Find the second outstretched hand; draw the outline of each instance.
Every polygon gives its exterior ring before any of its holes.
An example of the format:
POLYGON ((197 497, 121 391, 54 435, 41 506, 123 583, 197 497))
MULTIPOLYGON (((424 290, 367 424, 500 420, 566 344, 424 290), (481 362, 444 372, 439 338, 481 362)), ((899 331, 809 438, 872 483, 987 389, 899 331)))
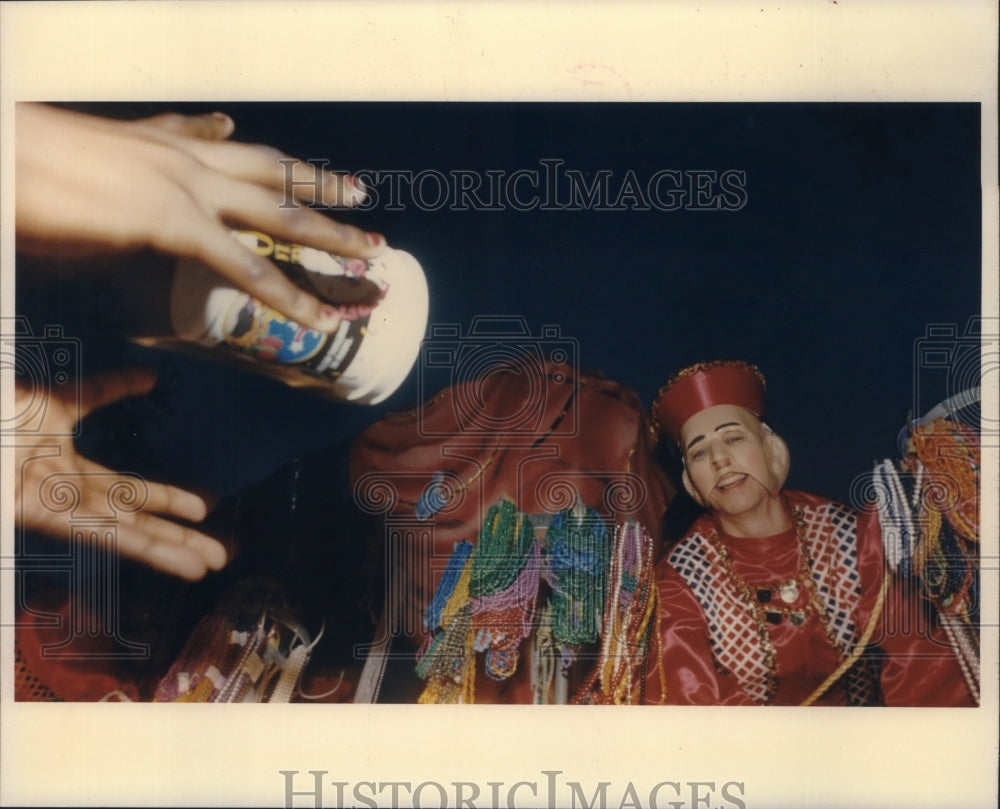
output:
POLYGON ((19 104, 16 109, 16 214, 17 250, 28 254, 73 257, 146 248, 181 257, 193 257, 296 322, 325 332, 336 329, 341 319, 336 309, 307 293, 286 278, 274 264, 237 243, 229 234, 232 227, 255 229, 289 241, 350 257, 371 258, 385 250, 384 237, 336 221, 307 206, 311 202, 347 207, 363 202, 367 192, 352 176, 322 171, 311 164, 291 159, 274 148, 228 141, 236 125, 223 113, 191 116, 169 113, 135 121, 110 120, 39 104, 19 104))
POLYGON ((82 382, 39 392, 17 382, 15 388, 17 412, 38 412, 40 421, 31 432, 15 432, 17 466, 15 476, 16 520, 23 528, 66 540, 72 532, 70 505, 77 513, 102 516, 117 497, 114 551, 160 570, 189 580, 202 579, 209 570, 219 570, 227 564, 228 554, 221 542, 183 523, 198 523, 206 517, 208 505, 202 497, 177 487, 144 480, 136 476, 118 474, 78 454, 72 438, 76 422, 93 410, 125 398, 150 392, 156 377, 144 371, 130 370, 104 374, 82 382))

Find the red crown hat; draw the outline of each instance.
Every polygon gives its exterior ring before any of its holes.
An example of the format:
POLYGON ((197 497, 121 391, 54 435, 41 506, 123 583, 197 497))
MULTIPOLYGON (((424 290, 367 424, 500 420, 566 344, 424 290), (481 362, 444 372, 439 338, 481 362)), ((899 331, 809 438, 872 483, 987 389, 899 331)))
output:
POLYGON ((739 361, 716 361, 695 364, 680 371, 669 379, 659 390, 652 406, 652 415, 659 430, 676 442, 679 438, 682 427, 692 416, 712 406, 727 404, 742 407, 762 418, 765 414, 765 379, 755 366, 739 361))

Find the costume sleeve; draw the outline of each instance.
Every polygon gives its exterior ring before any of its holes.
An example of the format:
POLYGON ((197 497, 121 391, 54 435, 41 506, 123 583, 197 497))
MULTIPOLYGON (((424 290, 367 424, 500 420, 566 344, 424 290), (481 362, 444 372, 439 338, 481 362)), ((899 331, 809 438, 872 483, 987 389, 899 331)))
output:
POLYGON ((691 590, 670 565, 664 560, 657 566, 657 578, 659 619, 655 632, 646 679, 646 702, 654 704, 693 705, 729 705, 750 704, 750 700, 734 678, 718 672, 714 665, 708 630, 701 607, 691 590))
MULTIPOLYGON (((932 605, 920 596, 916 584, 895 574, 891 574, 882 612, 869 643, 883 651, 881 683, 885 704, 889 706, 940 707, 954 707, 975 705, 953 649, 943 629, 938 625, 932 605)), ((858 518, 858 546, 860 573, 865 587, 859 612, 859 625, 862 629, 867 626, 878 596, 887 565, 884 559, 880 528, 877 517, 872 512, 862 512, 858 518)))

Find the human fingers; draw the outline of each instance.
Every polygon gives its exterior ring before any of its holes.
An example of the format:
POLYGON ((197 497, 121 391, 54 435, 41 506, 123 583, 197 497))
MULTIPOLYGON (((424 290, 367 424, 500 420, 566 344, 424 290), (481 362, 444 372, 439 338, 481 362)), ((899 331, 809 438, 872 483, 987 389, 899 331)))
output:
POLYGON ((383 236, 334 220, 318 211, 305 207, 274 192, 250 183, 219 182, 210 192, 212 203, 219 216, 227 223, 250 227, 277 238, 341 255, 367 258, 376 256, 385 250, 386 244, 383 236))
MULTIPOLYGON (((117 515, 112 536, 112 544, 104 549, 193 581, 202 578, 208 571, 222 569, 228 560, 228 554, 221 542, 194 529, 151 514, 146 509, 157 502, 156 492, 148 501, 143 487, 137 487, 134 479, 110 475, 107 470, 78 458, 71 471, 49 465, 45 470, 35 470, 34 476, 27 480, 20 515, 23 526, 64 540, 71 534, 71 526, 64 508, 53 507, 63 505, 67 494, 61 479, 72 473, 75 484, 70 486, 75 493, 74 513, 106 515, 110 502, 115 503, 117 515)), ((107 532, 101 532, 99 541, 103 544, 107 542, 107 532)))
POLYGON ((67 459, 72 465, 73 470, 80 475, 82 479, 94 481, 93 488, 88 487, 88 494, 98 500, 106 500, 111 486, 121 484, 135 492, 134 498, 141 510, 167 517, 181 519, 187 522, 198 523, 206 518, 210 509, 209 501, 203 496, 176 486, 150 481, 133 474, 119 474, 98 463, 78 454, 71 447, 67 452, 67 459))
MULTIPOLYGON (((102 407, 123 399, 146 394, 155 386, 156 375, 144 369, 135 368, 108 372, 83 379, 79 384, 80 415, 84 416, 102 407)), ((61 389, 60 394, 64 397, 68 395, 76 395, 76 389, 61 389)))
POLYGON ((117 532, 118 550, 121 555, 141 562, 159 570, 190 580, 202 579, 209 570, 220 570, 227 562, 228 556, 222 544, 216 540, 191 528, 140 511, 129 519, 120 521, 117 532))
POLYGON ((275 148, 267 145, 223 142, 234 132, 235 122, 221 111, 202 115, 184 115, 177 113, 167 113, 131 122, 132 128, 161 139, 166 139, 205 165, 229 177, 246 181, 281 192, 288 198, 331 207, 347 207, 359 204, 368 197, 364 184, 353 175, 324 170, 324 164, 316 164, 294 158, 275 148))
POLYGON ((352 174, 327 171, 322 163, 312 163, 294 158, 271 146, 226 142, 189 141, 182 146, 204 164, 229 177, 242 180, 281 193, 284 201, 299 200, 328 207, 349 207, 365 202, 367 192, 362 182, 352 174))
POLYGON ((185 232, 186 243, 183 253, 199 261, 230 281, 233 285, 245 291, 281 313, 298 324, 325 332, 333 332, 340 326, 341 318, 336 308, 311 295, 290 280, 269 260, 250 251, 236 241, 227 228, 205 216, 192 221, 185 232))
POLYGON ((137 120, 130 123, 133 129, 155 137, 163 135, 187 137, 207 141, 219 141, 227 139, 235 130, 235 122, 223 112, 215 112, 197 115, 188 115, 172 112, 167 112, 147 118, 137 120))
POLYGON ((145 510, 157 514, 179 518, 191 522, 200 522, 208 515, 208 505, 204 499, 196 494, 172 485, 147 482, 147 493, 145 505, 145 510))

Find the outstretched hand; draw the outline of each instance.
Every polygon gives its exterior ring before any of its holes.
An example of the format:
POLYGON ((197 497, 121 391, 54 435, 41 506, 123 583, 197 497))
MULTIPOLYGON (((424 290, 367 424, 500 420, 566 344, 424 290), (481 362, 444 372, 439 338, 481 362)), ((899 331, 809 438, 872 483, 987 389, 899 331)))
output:
POLYGON ((237 243, 229 234, 232 227, 256 229, 278 238, 346 256, 371 258, 385 249, 385 238, 333 220, 302 202, 349 207, 365 200, 366 190, 350 175, 337 175, 290 158, 274 148, 227 141, 235 125, 224 113, 190 116, 170 113, 136 121, 110 120, 37 104, 19 104, 16 109, 16 223, 18 252, 69 257, 145 248, 199 260, 235 284, 302 325, 325 331, 335 330, 341 320, 336 310, 291 283, 274 264, 237 243))
POLYGON ((117 552, 165 572, 191 580, 203 578, 208 570, 220 570, 227 562, 227 552, 220 542, 177 521, 197 523, 206 517, 208 507, 203 497, 173 486, 146 481, 136 476, 116 473, 78 454, 72 436, 77 421, 93 410, 127 397, 146 394, 156 381, 148 372, 132 370, 101 375, 77 385, 64 386, 40 393, 17 381, 16 388, 16 412, 38 415, 30 432, 16 432, 15 502, 19 511, 15 519, 25 528, 63 539, 70 538, 72 515, 103 516, 114 510, 117 547, 117 552))

